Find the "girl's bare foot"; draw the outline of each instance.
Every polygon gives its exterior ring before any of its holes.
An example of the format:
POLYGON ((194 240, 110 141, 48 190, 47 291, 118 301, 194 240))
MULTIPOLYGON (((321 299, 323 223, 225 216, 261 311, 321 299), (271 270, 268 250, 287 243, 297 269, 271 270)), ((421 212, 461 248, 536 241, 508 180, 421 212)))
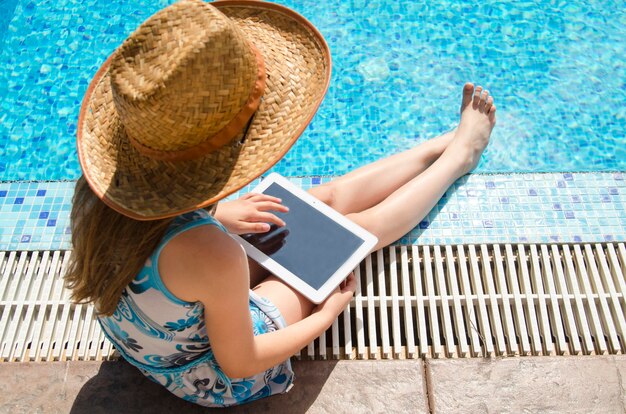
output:
POLYGON ((444 152, 456 157, 459 163, 461 176, 473 170, 477 165, 481 155, 488 143, 493 128, 496 122, 496 107, 493 99, 486 90, 483 90, 482 86, 475 86, 470 83, 466 83, 463 89, 461 109, 461 119, 453 140, 444 152))

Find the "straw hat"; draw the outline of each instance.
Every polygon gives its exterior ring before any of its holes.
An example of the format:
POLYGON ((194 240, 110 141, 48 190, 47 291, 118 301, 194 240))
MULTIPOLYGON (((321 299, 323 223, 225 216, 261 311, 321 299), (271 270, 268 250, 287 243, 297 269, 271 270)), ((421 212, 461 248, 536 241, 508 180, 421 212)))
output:
POLYGON ((105 62, 90 84, 82 105, 78 123, 77 144, 80 163, 85 177, 93 191, 111 208, 134 219, 149 220, 170 217, 209 205, 238 190, 273 166, 292 146, 313 117, 328 87, 331 68, 330 52, 321 34, 303 17, 285 7, 261 1, 223 1, 208 3, 198 0, 182 0, 158 12, 141 25, 105 62))

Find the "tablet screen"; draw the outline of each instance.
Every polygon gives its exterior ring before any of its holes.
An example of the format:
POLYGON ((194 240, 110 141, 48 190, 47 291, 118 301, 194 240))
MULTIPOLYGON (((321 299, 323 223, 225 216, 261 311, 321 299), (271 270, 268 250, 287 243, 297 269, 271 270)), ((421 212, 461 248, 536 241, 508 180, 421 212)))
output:
POLYGON ((319 289, 336 271, 342 264, 346 262, 365 241, 361 238, 328 217, 276 183, 272 183, 263 193, 282 199, 282 204, 289 208, 289 212, 285 213, 273 212, 287 224, 283 227, 272 226, 269 232, 257 234, 246 234, 241 237, 315 289, 319 289))

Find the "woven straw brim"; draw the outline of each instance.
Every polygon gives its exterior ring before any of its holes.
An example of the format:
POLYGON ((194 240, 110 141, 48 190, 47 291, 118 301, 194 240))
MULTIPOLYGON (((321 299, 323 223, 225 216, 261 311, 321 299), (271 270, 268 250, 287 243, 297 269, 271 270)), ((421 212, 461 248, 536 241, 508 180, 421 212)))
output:
POLYGON ((266 90, 242 143, 242 134, 220 150, 194 160, 174 162, 156 160, 142 155, 131 145, 119 118, 112 98, 109 65, 110 59, 102 66, 90 84, 81 109, 78 128, 78 153, 84 175, 94 192, 110 207, 123 214, 139 220, 149 220, 170 217, 210 205, 240 189, 276 164, 292 146, 310 122, 322 100, 330 82, 331 62, 328 47, 319 32, 301 16, 279 5, 254 1, 225 1, 211 3, 235 22, 249 40, 257 47, 264 59, 267 73, 266 90))

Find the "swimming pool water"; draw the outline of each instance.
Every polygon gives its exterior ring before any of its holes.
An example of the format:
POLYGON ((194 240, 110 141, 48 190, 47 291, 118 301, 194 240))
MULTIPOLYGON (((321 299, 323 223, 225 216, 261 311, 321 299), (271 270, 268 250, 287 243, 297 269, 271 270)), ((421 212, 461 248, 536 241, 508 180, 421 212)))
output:
MULTIPOLYGON (((498 122, 490 145, 479 166, 478 172, 572 171, 626 171, 626 72, 625 57, 626 20, 622 1, 497 1, 331 0, 324 2, 305 0, 279 0, 310 19, 328 40, 334 60, 332 86, 315 119, 299 141, 274 170, 287 176, 338 175, 383 156, 405 149, 454 126, 458 118, 459 90, 467 79, 486 85, 498 102, 498 122)), ((0 180, 58 180, 75 178, 80 174, 74 144, 79 106, 87 85, 99 66, 123 39, 151 14, 172 1, 94 1, 0 0, 0 180)))

